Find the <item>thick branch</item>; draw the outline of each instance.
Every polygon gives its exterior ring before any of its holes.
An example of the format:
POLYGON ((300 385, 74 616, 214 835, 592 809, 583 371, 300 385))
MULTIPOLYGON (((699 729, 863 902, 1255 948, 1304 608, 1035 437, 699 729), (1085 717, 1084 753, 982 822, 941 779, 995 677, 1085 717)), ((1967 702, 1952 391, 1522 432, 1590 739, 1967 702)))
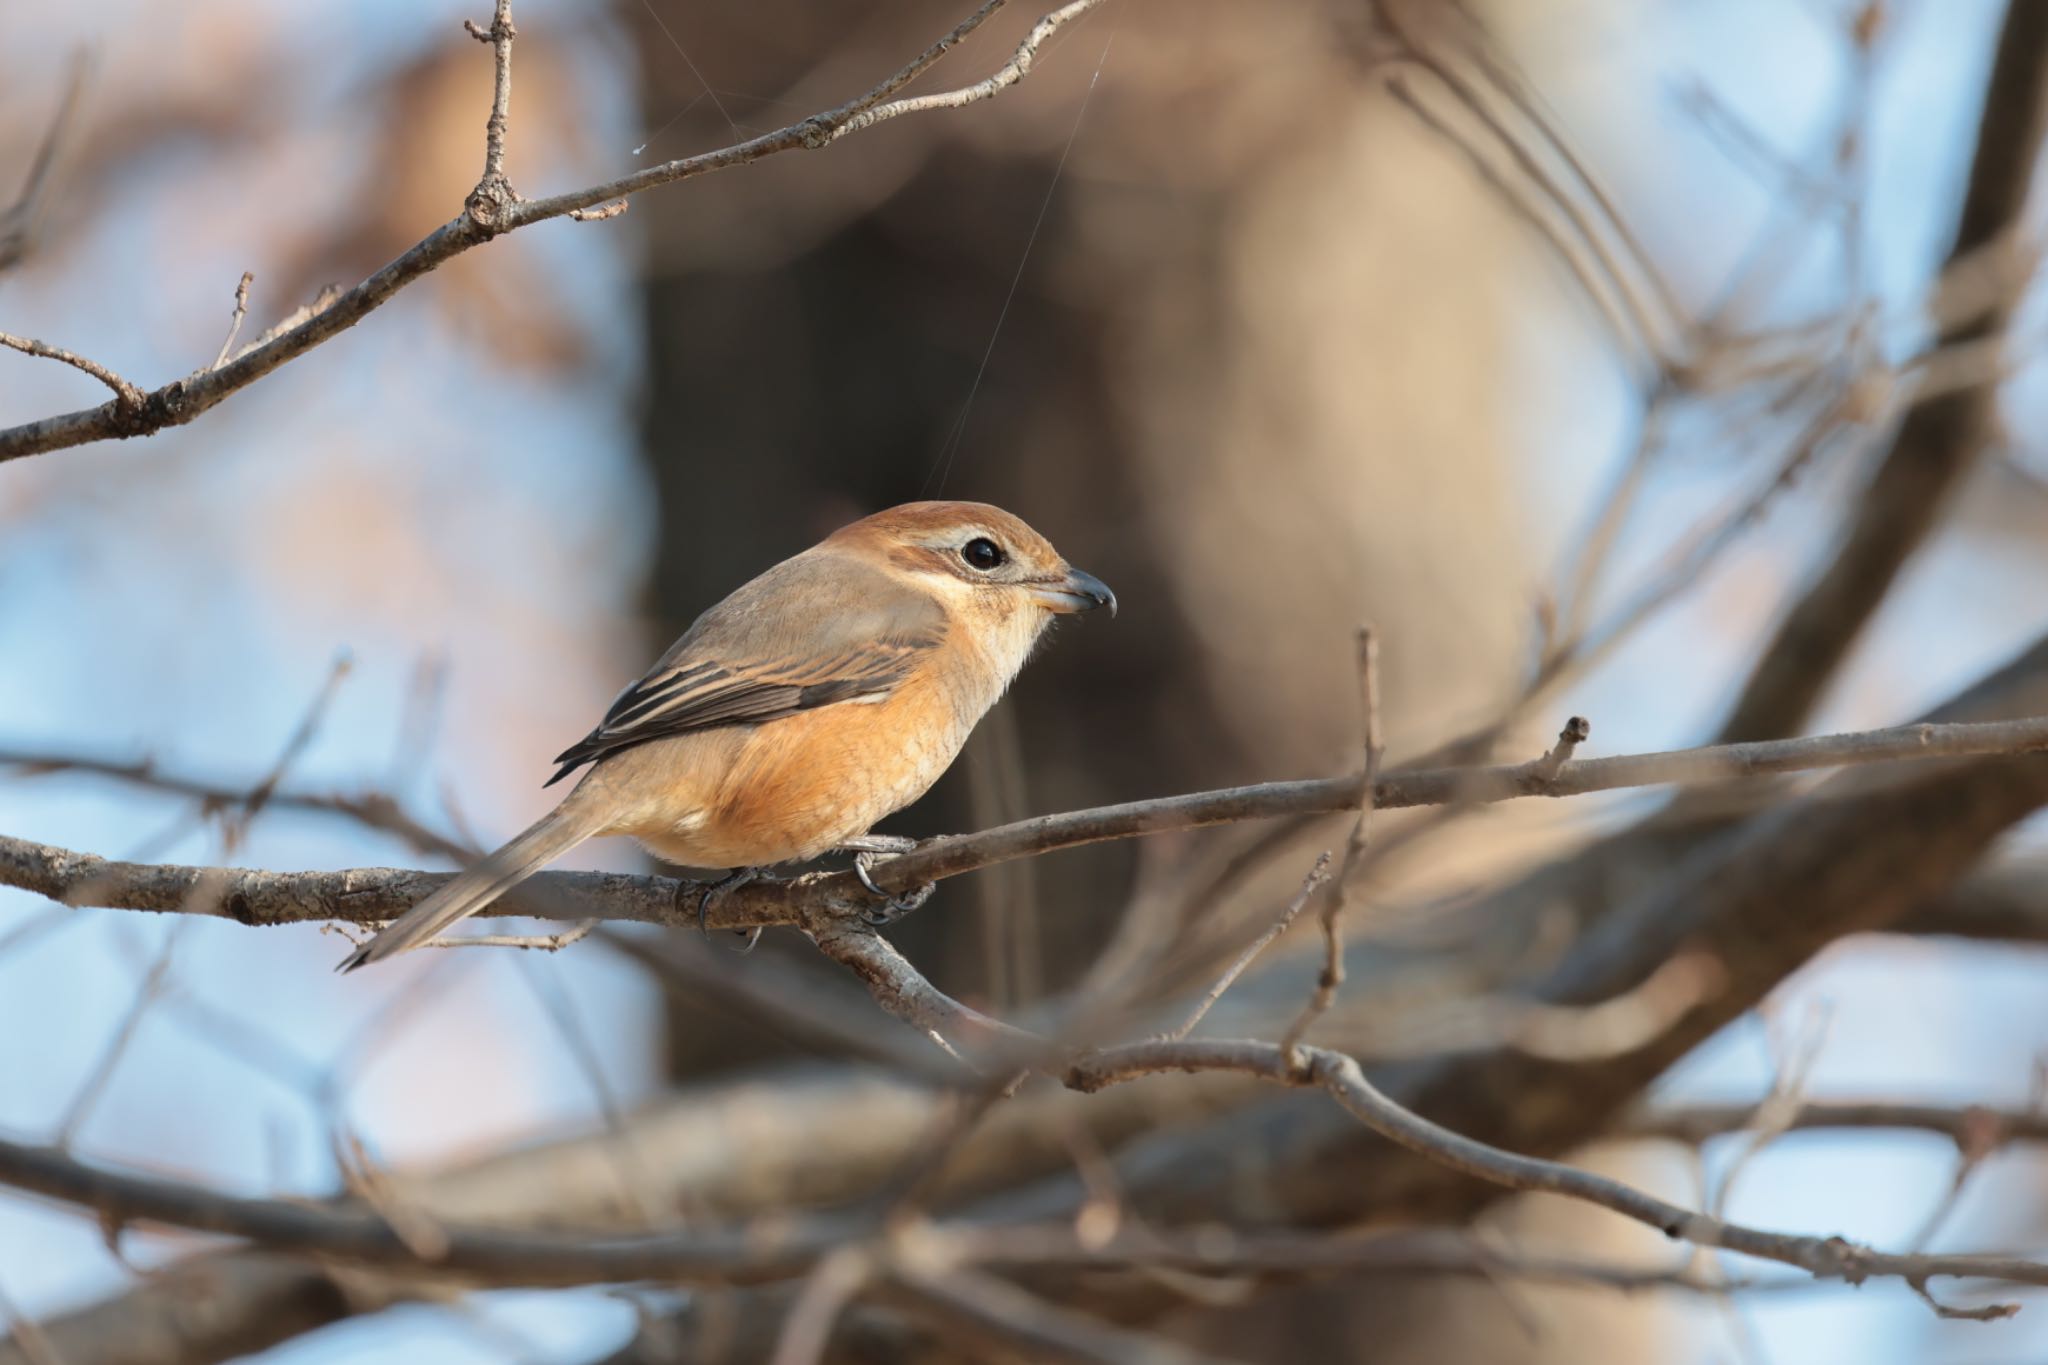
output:
POLYGON ((2005 862, 1997 862, 1923 903, 1888 927, 1894 933, 2020 944, 2048 944, 2048 859, 2024 857, 2005 862))
MULTIPOLYGON (((628 1118, 625 1126, 492 1154, 459 1166, 387 1175, 393 1197, 436 1222, 600 1226, 617 1219, 620 1208, 688 1208, 698 1216, 740 1224, 784 1216, 795 1191, 817 1206, 843 1205, 870 1196, 928 1147, 949 1109, 945 1093, 894 1078, 876 1067, 858 1067, 741 1077, 687 1088, 628 1118)), ((65 1360, 106 1365, 189 1365, 244 1357, 317 1326, 418 1293, 417 1277, 350 1278, 346 1294, 321 1265, 237 1247, 191 1257, 112 1297, 45 1322, 44 1328, 65 1360)), ((1076 1133, 1110 1150, 1151 1124, 1183 1122, 1213 1110, 1220 1092, 1254 1084, 1222 1077, 1162 1094, 1135 1087, 1094 1098, 1052 1087, 1038 1087, 992 1109, 970 1137, 949 1151, 937 1198, 971 1197, 1070 1166, 1076 1133)), ((920 1047, 917 1038, 870 1018, 867 1034, 920 1047)), ((0 1340, 0 1365, 40 1365, 17 1356, 0 1340)))
MULTIPOLYGON (((2048 749, 2048 717, 1971 724, 1922 724, 1858 733, 1562 762, 1549 755, 1526 764, 1389 773, 1375 781, 1373 803, 1378 810, 1577 795, 1668 783, 1708 782, 1915 759, 2023 754, 2048 749)), ((451 874, 372 868, 336 872, 284 873, 124 863, 0 836, 0 884, 18 886, 70 905, 214 914, 255 926, 314 921, 376 923, 395 917, 443 884, 451 874), (219 895, 193 898, 202 879, 218 879, 219 895)), ((899 891, 1015 859, 1091 843, 1277 816, 1327 814, 1360 807, 1360 777, 1346 776, 1223 789, 1038 817, 978 833, 939 838, 877 867, 873 878, 886 890, 899 891)), ((587 873, 547 873, 515 892, 499 912, 571 919, 635 920, 666 925, 695 924, 701 885, 667 878, 587 873)), ((710 905, 706 922, 715 929, 854 922, 873 902, 852 873, 815 873, 787 881, 761 881, 736 888, 710 905)))
POLYGON ((634 1237, 438 1226, 440 1246, 418 1248, 377 1213, 351 1208, 310 1206, 295 1201, 237 1197, 190 1183, 126 1173, 86 1164, 60 1150, 0 1140, 0 1183, 91 1211, 111 1230, 138 1221, 251 1240, 274 1251, 364 1266, 406 1268, 479 1283, 553 1285, 649 1279, 683 1282, 751 1282, 797 1275, 846 1234, 844 1228, 817 1222, 776 1232, 763 1227, 634 1237))
MULTIPOLYGON (((834 1219, 626 1237, 437 1225, 431 1247, 407 1238, 376 1212, 232 1196, 189 1183, 129 1174, 87 1164, 63 1152, 0 1140, 0 1182, 92 1211, 109 1229, 143 1221, 253 1240, 273 1251, 486 1284, 558 1285, 641 1280, 744 1283, 786 1278, 801 1273, 857 1230, 834 1219)), ((1933 1277, 1993 1279, 2015 1284, 2048 1285, 2048 1266, 2003 1256, 1885 1254, 1835 1238, 1769 1232, 1683 1209, 1606 1177, 1554 1162, 1511 1153, 1451 1132, 1400 1107, 1367 1081, 1353 1059, 1329 1050, 1254 1042, 1205 1040, 1143 1042, 1097 1052, 1071 1069, 1068 1084, 1091 1092, 1147 1074, 1221 1070, 1325 1090, 1366 1127, 1431 1160, 1510 1189, 1555 1193, 1599 1205, 1683 1240, 1791 1265, 1817 1277, 1852 1283, 1886 1276, 1922 1286, 1933 1277)), ((1090 1249, 1069 1229, 1002 1237, 978 1249, 977 1260, 1021 1264, 1058 1260, 1112 1264, 1156 1253, 1149 1238, 1090 1249)))

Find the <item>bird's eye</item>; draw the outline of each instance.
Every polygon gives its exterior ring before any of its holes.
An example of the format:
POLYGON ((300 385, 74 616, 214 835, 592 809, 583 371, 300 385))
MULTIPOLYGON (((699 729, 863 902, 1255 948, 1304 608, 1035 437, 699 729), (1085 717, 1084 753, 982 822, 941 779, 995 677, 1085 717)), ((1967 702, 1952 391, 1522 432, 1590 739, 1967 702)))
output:
POLYGON ((968 566, 980 572, 989 572, 1002 565, 1006 557, 1001 547, 988 537, 977 537, 968 541, 961 549, 961 557, 968 566))

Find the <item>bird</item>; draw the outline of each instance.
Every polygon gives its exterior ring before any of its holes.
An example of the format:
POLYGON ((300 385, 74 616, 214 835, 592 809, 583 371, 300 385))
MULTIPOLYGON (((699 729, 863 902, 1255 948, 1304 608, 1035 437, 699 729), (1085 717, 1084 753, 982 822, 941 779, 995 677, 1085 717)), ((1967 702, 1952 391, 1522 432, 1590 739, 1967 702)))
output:
POLYGON ((980 718, 1001 698, 1057 617, 1118 605, 1103 581, 1072 566, 1025 521, 993 505, 958 500, 904 503, 855 521, 749 581, 703 613, 642 677, 620 693, 595 729, 558 756, 549 787, 583 767, 587 771, 553 810, 360 945, 337 969, 349 972, 427 942, 590 837, 628 834, 661 859, 693 868, 735 868, 728 885, 775 864, 806 861, 836 849, 857 849, 863 882, 871 852, 901 843, 867 833, 876 822, 920 797, 951 764, 980 718))

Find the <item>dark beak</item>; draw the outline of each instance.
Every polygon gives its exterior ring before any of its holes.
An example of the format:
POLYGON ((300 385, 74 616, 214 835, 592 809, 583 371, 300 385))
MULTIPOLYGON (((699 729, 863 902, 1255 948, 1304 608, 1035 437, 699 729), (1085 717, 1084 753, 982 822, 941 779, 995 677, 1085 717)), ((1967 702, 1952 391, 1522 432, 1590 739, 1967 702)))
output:
POLYGON ((1032 590, 1042 605, 1056 614, 1075 614, 1106 606, 1113 618, 1117 610, 1117 601, 1113 592, 1100 580, 1084 571, 1070 568, 1058 582, 1037 587, 1032 590))

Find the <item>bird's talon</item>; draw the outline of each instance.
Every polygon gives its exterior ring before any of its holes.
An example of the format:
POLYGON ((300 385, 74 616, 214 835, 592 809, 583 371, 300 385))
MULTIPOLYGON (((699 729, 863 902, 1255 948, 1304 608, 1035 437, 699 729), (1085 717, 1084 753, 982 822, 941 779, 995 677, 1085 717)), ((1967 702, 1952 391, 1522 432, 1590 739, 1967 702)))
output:
POLYGON ((870 868, 874 853, 868 851, 856 852, 852 862, 853 868, 859 881, 869 893, 886 901, 894 898, 875 883, 871 875, 870 868))
POLYGON ((853 869, 864 888, 882 903, 862 910, 861 919, 869 928, 880 928, 892 923, 902 916, 922 906, 935 891, 935 883, 928 882, 902 893, 891 893, 876 883, 871 874, 874 857, 872 851, 861 851, 854 855, 853 869))
POLYGON ((884 896, 881 904, 867 908, 862 913, 863 922, 869 927, 878 929, 892 924, 905 915, 921 907, 935 891, 935 883, 928 882, 909 891, 893 896, 884 896))
MULTIPOLYGON (((697 907, 700 932, 709 940, 708 912, 712 903, 734 890, 759 878, 762 874, 761 868, 749 867, 734 870, 726 876, 705 886, 697 907)), ((758 925, 750 930, 737 930, 747 941, 739 951, 743 953, 750 952, 759 938, 762 929, 758 925)))

